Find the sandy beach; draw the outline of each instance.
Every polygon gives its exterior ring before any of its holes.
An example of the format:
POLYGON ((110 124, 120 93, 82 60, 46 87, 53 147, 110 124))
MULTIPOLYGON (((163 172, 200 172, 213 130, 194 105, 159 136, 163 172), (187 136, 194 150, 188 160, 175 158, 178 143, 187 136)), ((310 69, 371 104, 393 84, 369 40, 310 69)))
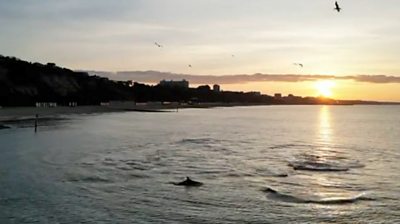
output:
POLYGON ((59 107, 49 108, 27 107, 23 107, 1 108, 0 111, 0 122, 13 121, 18 120, 33 119, 37 113, 41 117, 52 117, 60 115, 73 114, 80 114, 101 113, 106 112, 119 111, 112 108, 97 106, 80 106, 78 107, 59 107))
POLYGON ((130 111, 135 112, 164 112, 175 111, 180 109, 191 108, 204 108, 221 107, 244 106, 256 106, 261 104, 228 103, 227 103, 205 103, 192 105, 187 104, 181 105, 172 104, 162 105, 158 104, 150 105, 145 104, 135 105, 111 106, 88 106, 66 107, 64 106, 48 108, 36 107, 20 107, 0 108, 0 123, 15 121, 27 120, 34 119, 36 114, 38 114, 40 118, 53 118, 64 115, 75 114, 86 114, 130 111))

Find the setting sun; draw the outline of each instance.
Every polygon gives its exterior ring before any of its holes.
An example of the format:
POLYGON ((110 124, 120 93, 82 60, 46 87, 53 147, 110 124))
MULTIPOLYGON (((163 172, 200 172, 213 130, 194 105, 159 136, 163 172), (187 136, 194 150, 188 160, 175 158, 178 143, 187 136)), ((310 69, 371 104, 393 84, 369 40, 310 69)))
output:
POLYGON ((317 89, 319 97, 320 96, 327 97, 331 97, 333 96, 332 89, 336 84, 334 81, 330 80, 322 80, 315 83, 315 88, 317 89))

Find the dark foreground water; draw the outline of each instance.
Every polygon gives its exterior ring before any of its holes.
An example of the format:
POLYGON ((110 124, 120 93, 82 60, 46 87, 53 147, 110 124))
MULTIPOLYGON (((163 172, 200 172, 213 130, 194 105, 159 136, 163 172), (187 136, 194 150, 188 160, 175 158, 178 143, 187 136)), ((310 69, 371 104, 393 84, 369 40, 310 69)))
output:
POLYGON ((0 130, 0 223, 286 223, 400 223, 400 106, 272 106, 265 107, 198 109, 189 109, 168 113, 119 113, 71 116, 64 120, 44 121, 36 134, 30 124, 11 124, 12 129, 0 130), (184 180, 185 175, 204 183, 202 187, 188 188, 173 185, 169 182, 184 180))

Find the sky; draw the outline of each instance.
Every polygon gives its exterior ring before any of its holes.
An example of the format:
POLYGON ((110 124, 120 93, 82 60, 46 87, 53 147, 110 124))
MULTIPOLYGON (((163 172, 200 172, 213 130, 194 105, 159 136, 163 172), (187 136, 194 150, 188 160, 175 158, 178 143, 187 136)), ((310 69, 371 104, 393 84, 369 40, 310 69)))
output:
MULTIPOLYGON (((0 54, 43 63, 54 62, 61 66, 77 70, 106 71, 109 77, 121 79, 118 75, 120 71, 154 71, 166 73, 205 76, 253 75, 257 73, 269 75, 320 75, 339 78, 330 87, 334 98, 396 101, 400 101, 400 81, 391 78, 400 76, 400 17, 398 0, 344 0, 338 1, 344 11, 337 13, 334 9, 334 1, 330 0, 190 0, 67 0, 37 0, 33 1, 19 0, 0 0, 0 54), (387 76, 393 81, 383 83, 356 79, 343 79, 339 77, 360 75, 376 77, 387 76), (304 67, 296 66, 292 63, 303 63, 304 67), (157 47, 154 42, 160 43, 163 47, 157 47)), ((315 86, 316 79, 294 82, 274 80, 253 81, 239 80, 234 83, 221 84, 222 89, 233 90, 254 90, 269 94, 276 92, 300 95, 316 95, 321 94, 315 86)))

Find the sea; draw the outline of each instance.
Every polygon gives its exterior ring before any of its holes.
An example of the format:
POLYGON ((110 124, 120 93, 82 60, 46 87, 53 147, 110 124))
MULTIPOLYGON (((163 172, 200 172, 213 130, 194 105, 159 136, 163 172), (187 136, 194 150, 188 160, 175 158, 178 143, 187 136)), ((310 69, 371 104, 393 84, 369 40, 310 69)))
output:
POLYGON ((264 106, 174 110, 162 113, 124 112, 75 115, 66 115, 40 120, 38 129, 35 134, 32 120, 6 123, 12 128, 0 130, 0 223, 196 223, 400 223, 400 106, 315 106, 264 106), (176 185, 187 177, 200 182, 201 186, 176 185))

